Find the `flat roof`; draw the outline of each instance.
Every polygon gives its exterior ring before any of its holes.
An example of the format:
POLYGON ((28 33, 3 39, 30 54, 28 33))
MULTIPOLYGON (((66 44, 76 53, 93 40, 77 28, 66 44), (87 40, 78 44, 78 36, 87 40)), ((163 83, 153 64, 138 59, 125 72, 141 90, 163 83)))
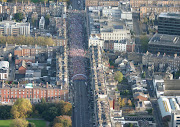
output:
POLYGON ((172 35, 162 34, 155 34, 151 39, 149 42, 149 44, 162 45, 169 46, 180 47, 180 36, 176 35, 172 35))
POLYGON ((159 17, 172 18, 180 19, 180 13, 161 13, 159 16, 159 17))

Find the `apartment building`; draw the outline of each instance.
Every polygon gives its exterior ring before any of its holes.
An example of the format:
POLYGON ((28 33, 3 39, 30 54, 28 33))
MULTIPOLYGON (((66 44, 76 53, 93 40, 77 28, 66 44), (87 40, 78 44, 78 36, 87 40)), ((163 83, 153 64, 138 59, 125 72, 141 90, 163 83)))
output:
POLYGON ((148 16, 152 13, 156 14, 157 15, 161 14, 159 13, 168 12, 180 12, 180 6, 170 6, 172 5, 168 6, 160 6, 152 5, 149 5, 145 6, 141 6, 140 9, 140 17, 142 18, 146 16, 148 16))
POLYGON ((100 37, 93 35, 95 36, 92 35, 89 39, 89 47, 92 46, 100 46, 103 50, 104 46, 104 40, 100 39, 100 37))
POLYGON ((87 7, 92 6, 118 6, 120 1, 118 0, 86 0, 85 4, 87 7))
POLYGON ((3 21, 1 22, 0 23, 0 35, 7 35, 14 36, 23 35, 27 36, 30 35, 30 23, 20 23, 12 21, 3 21))
POLYGON ((101 31, 101 39, 106 40, 119 40, 117 41, 123 40, 129 38, 130 38, 131 34, 130 35, 130 30, 126 29, 125 30, 123 26, 114 26, 113 29, 106 29, 101 31))
POLYGON ((130 0, 130 4, 132 8, 140 8, 143 4, 144 6, 151 5, 163 5, 163 6, 167 5, 171 5, 175 6, 180 5, 180 1, 178 0, 130 0))
POLYGON ((57 87, 52 87, 52 86, 48 84, 44 85, 30 83, 26 84, 20 84, 18 83, 17 87, 10 87, 9 83, 8 85, 7 85, 3 83, 1 85, 2 87, 0 89, 0 102, 4 102, 11 103, 15 102, 18 98, 26 98, 30 100, 32 104, 33 103, 37 103, 42 101, 40 100, 43 98, 45 98, 47 102, 53 102, 57 100, 61 100, 68 101, 68 90, 62 90, 57 87))

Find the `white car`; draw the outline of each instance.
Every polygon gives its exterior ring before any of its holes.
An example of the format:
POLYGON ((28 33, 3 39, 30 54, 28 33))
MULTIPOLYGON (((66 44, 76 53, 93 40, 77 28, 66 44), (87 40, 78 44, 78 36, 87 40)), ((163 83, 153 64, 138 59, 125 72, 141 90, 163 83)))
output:
POLYGON ((78 1, 78 4, 80 4, 80 1, 78 1))

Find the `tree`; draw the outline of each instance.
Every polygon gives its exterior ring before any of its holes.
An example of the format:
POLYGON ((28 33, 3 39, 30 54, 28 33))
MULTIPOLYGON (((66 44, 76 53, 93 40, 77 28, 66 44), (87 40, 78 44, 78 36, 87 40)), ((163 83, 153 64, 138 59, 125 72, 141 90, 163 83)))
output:
POLYGON ((45 17, 45 26, 48 26, 50 21, 49 22, 50 16, 48 13, 45 17))
POLYGON ((120 96, 118 102, 119 100, 119 106, 122 107, 122 101, 120 96))
POLYGON ((45 104, 46 102, 45 98, 42 98, 41 101, 41 103, 45 104))
POLYGON ((11 109, 11 106, 4 105, 6 106, 3 105, 1 106, 0 107, 0 118, 3 119, 10 119, 11 117, 11 112, 10 114, 11 109))
POLYGON ((23 17, 23 13, 17 13, 14 15, 14 20, 15 18, 16 22, 21 22, 22 21, 24 16, 23 17))
POLYGON ((48 121, 52 121, 58 114, 58 109, 55 107, 50 107, 50 108, 42 113, 42 117, 46 120, 48 121))
POLYGON ((128 105, 131 106, 132 106, 132 103, 130 99, 128 101, 128 105))
POLYGON ((71 127, 72 126, 72 122, 70 117, 66 115, 63 115, 63 116, 58 116, 54 119, 54 121, 53 121, 53 127, 56 127, 57 125, 61 125, 62 127, 71 127), (57 123, 61 123, 61 124, 57 124, 57 123), (62 125, 63 125, 63 126, 62 125))
POLYGON ((64 127, 63 123, 56 123, 52 126, 55 127, 64 127))
POLYGON ((28 121, 27 121, 24 119, 14 119, 11 124, 10 127, 28 127, 28 121))
POLYGON ((32 106, 29 100, 28 99, 21 98, 17 99, 17 100, 12 107, 11 111, 11 115, 12 114, 14 118, 26 118, 32 111, 32 106))
POLYGON ((29 122, 28 127, 36 127, 35 123, 29 122))
POLYGON ((141 36, 140 39, 141 44, 142 48, 142 50, 145 54, 146 51, 147 53, 148 47, 149 38, 148 37, 144 35, 145 36, 141 36))
POLYGON ((114 77, 115 75, 115 80, 116 80, 120 83, 123 79, 123 75, 120 71, 116 71, 118 72, 115 72, 114 77))
POLYGON ((125 105, 125 99, 123 97, 122 102, 122 107, 126 106, 125 105))

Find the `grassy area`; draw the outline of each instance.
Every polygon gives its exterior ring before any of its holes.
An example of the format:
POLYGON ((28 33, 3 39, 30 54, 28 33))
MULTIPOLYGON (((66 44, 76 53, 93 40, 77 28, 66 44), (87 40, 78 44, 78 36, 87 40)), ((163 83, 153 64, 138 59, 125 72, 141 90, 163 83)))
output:
POLYGON ((42 120, 27 120, 30 122, 34 123, 36 126, 37 127, 46 127, 46 121, 42 120))
POLYGON ((0 120, 0 127, 9 127, 12 121, 13 120, 0 120))
MULTIPOLYGON (((36 127, 45 127, 46 125, 46 121, 42 120, 27 120, 30 122, 35 123, 36 127)), ((0 127, 9 127, 12 121, 13 120, 0 120, 0 127)))

